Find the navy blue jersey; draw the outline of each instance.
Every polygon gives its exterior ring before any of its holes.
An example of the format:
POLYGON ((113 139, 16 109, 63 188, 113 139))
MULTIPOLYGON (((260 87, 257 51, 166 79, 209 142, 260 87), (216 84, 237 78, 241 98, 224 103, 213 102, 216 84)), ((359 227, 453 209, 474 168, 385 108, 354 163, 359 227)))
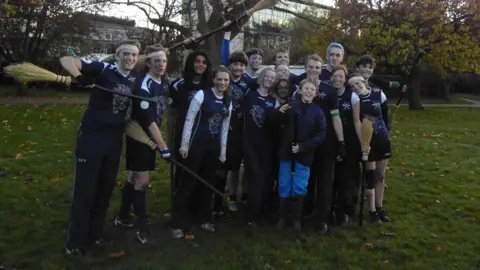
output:
POLYGON ((328 68, 327 65, 322 65, 321 74, 320 72, 319 79, 322 81, 329 81, 331 77, 332 73, 328 68))
POLYGON ((235 113, 239 113, 243 111, 241 107, 241 105, 245 96, 249 90, 250 88, 255 87, 256 81, 256 80, 252 78, 248 75, 245 72, 239 79, 235 81, 235 80, 232 81, 231 90, 232 106, 234 114, 235 113))
MULTIPOLYGON (((115 129, 123 129, 127 110, 130 104, 130 98, 110 93, 94 88, 91 93, 89 103, 82 120, 82 127, 88 129, 103 129, 107 127, 115 129)), ((118 71, 116 64, 110 64, 102 62, 90 61, 81 60, 82 66, 81 71, 84 76, 96 77, 95 84, 102 87, 123 93, 131 94, 134 90, 139 73, 133 70, 126 76, 118 71)))
POLYGON ((387 101, 386 97, 383 92, 379 89, 376 88, 370 89, 369 94, 364 96, 360 96, 360 107, 361 119, 367 118, 371 120, 373 124, 374 133, 372 139, 384 140, 388 140, 388 131, 386 123, 384 119, 389 117, 387 115, 383 116, 383 107, 387 106, 387 101))
POLYGON ((253 89, 247 93, 245 97, 243 106, 244 110, 244 132, 245 142, 252 144, 260 143, 268 141, 270 138, 270 133, 265 123, 267 114, 274 110, 275 108, 279 107, 279 102, 272 96, 268 95, 262 95, 257 89, 253 89))
POLYGON ((152 123, 156 123, 160 129, 164 112, 167 104, 166 104, 169 94, 169 87, 167 79, 160 81, 153 78, 147 73, 144 78, 135 89, 134 93, 141 96, 157 99, 158 103, 146 101, 143 101, 136 99, 132 102, 132 106, 131 119, 138 121, 147 134, 149 134, 148 126, 152 123))
POLYGON ((200 84, 193 84, 195 85, 194 89, 187 89, 184 79, 179 79, 171 85, 170 91, 170 95, 172 99, 171 107, 177 109, 178 117, 184 119, 188 110, 191 101, 193 97, 197 92, 200 88, 200 84))
POLYGON ((192 99, 187 115, 184 127, 182 139, 182 147, 189 145, 192 143, 209 144, 220 142, 220 138, 226 141, 226 137, 228 133, 222 134, 222 132, 228 132, 228 128, 232 107, 231 102, 228 107, 224 104, 223 97, 216 96, 213 89, 207 90, 199 90, 192 99))
POLYGON ((354 129, 353 109, 353 105, 359 102, 359 98, 357 94, 350 89, 352 88, 347 87, 342 95, 338 96, 339 109, 340 115, 344 129, 354 129))

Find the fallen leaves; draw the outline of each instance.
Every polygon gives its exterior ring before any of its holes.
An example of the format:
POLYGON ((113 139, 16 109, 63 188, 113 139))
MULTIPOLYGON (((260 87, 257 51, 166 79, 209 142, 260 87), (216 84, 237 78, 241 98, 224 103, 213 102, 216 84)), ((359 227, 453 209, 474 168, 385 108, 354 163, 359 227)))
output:
POLYGON ((471 219, 470 217, 470 222, 473 223, 477 222, 476 221, 476 218, 472 217, 471 219))
POLYGON ((127 254, 122 250, 119 252, 115 253, 111 253, 109 256, 109 258, 116 259, 118 259, 123 257, 127 254))
POLYGON ((440 253, 444 253, 444 251, 441 246, 437 244, 435 250, 436 248, 436 251, 440 253))
POLYGON ((60 178, 53 178, 50 180, 50 184, 54 184, 60 181, 60 178))
POLYGON ((408 162, 405 162, 405 161, 401 163, 403 167, 404 166, 407 166, 408 164, 408 162))
POLYGON ((22 153, 17 153, 15 157, 16 160, 22 159, 24 156, 24 154, 22 153))

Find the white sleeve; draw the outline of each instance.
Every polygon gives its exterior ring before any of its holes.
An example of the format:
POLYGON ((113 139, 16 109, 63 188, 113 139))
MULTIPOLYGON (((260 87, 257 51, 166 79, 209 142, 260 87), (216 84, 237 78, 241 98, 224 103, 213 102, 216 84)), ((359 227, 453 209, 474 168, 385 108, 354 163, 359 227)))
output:
POLYGON ((358 103, 360 100, 358 95, 354 92, 352 92, 351 100, 351 104, 353 105, 358 103))
POLYGON ((381 102, 382 104, 387 101, 386 95, 385 95, 383 91, 381 91, 381 102))
POLYGON ((225 157, 226 157, 226 151, 228 135, 230 125, 230 121, 232 112, 232 103, 230 103, 229 110, 228 108, 229 113, 227 117, 224 118, 222 125, 221 138, 220 143, 221 141, 221 152, 220 156, 225 157))
POLYGON ((181 147, 180 148, 181 150, 186 151, 189 149, 192 130, 194 123, 196 117, 200 109, 204 99, 204 93, 202 89, 195 94, 190 103, 185 122, 182 135, 181 147))

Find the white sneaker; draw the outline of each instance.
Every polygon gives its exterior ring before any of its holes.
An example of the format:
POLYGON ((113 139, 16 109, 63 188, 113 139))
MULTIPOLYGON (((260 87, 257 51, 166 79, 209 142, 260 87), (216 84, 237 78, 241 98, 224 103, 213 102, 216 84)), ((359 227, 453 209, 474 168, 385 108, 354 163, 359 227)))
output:
POLYGON ((175 239, 181 239, 185 237, 184 232, 180 229, 172 229, 172 238, 175 239))
POLYGON ((234 212, 236 212, 238 209, 238 207, 235 201, 229 201, 228 203, 228 207, 229 211, 234 212))

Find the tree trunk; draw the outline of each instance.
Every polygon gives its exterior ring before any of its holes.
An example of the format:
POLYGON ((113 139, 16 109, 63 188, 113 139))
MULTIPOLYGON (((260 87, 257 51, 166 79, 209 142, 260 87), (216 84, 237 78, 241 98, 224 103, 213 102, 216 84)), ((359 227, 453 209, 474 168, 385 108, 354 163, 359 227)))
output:
POLYGON ((445 101, 449 102, 451 101, 450 96, 450 88, 452 84, 450 80, 448 78, 444 80, 442 86, 442 97, 445 101))
POLYGON ((407 92, 408 99, 409 109, 414 110, 421 110, 425 108, 421 105, 420 92, 421 87, 420 84, 420 80, 414 75, 412 82, 407 92))

